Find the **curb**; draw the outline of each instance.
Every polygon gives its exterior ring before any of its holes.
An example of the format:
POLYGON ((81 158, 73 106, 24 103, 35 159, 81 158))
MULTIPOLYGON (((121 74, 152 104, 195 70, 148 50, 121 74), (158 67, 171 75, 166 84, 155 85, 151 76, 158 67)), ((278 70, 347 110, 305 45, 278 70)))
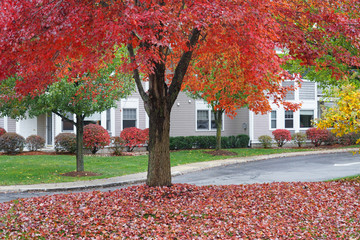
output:
MULTIPOLYGON (((0 186, 0 193, 29 192, 55 192, 60 191, 81 190, 95 188, 108 187, 121 186, 142 183, 146 182, 147 173, 144 172, 105 179, 99 179, 93 180, 72 182, 56 183, 25 185, 20 185, 0 186)), ((296 152, 276 154, 233 158, 203 162, 199 162, 171 167, 172 177, 192 172, 200 171, 212 168, 247 162, 264 160, 276 158, 323 154, 338 153, 354 151, 358 151, 358 148, 351 148, 347 149, 336 149, 313 151, 296 152)))

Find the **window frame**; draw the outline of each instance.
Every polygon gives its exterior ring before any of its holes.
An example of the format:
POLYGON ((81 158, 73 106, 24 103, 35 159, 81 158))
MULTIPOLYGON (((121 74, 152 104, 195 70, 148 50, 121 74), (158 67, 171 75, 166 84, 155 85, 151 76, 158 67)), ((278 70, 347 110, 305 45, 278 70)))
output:
MULTIPOLYGON (((196 131, 216 131, 216 126, 214 129, 212 126, 213 122, 215 122, 215 118, 214 113, 212 110, 213 109, 208 108, 208 109, 199 108, 197 109, 196 110, 196 120, 195 127, 196 131), (199 129, 198 126, 198 112, 201 111, 207 112, 208 119, 206 120, 208 121, 207 125, 207 129, 199 129)), ((224 131, 225 120, 224 113, 222 115, 222 127, 221 131, 224 131)))
POLYGON ((136 108, 123 108, 122 111, 122 130, 126 128, 130 128, 128 127, 124 127, 124 121, 135 121, 135 123, 133 127, 138 127, 138 109, 136 108), (125 114, 125 110, 134 110, 135 114, 135 120, 133 119, 125 119, 124 112, 125 114))
MULTIPOLYGON (((69 121, 67 119, 61 118, 61 132, 73 132, 75 131, 75 127, 74 124, 73 124, 69 121), (73 129, 65 129, 64 127, 64 123, 71 124, 72 128, 73 129)), ((66 113, 66 116, 73 121, 74 121, 74 114, 68 113, 66 113)))
MULTIPOLYGON (((301 115, 302 117, 301 111, 312 111, 312 120, 314 120, 315 116, 315 110, 313 109, 300 109, 299 112, 299 128, 301 129, 305 129, 312 128, 313 126, 311 123, 309 127, 302 127, 301 124, 301 115)), ((307 116, 309 116, 308 114, 307 116)))
POLYGON ((270 113, 270 120, 269 118, 270 124, 270 129, 277 129, 278 125, 278 120, 277 122, 278 118, 278 114, 277 112, 279 111, 275 110, 272 110, 270 113), (272 126, 273 121, 275 121, 275 127, 272 126), (275 118, 273 118, 273 114, 271 113, 275 113, 275 118))
POLYGON ((288 110, 284 110, 284 128, 287 129, 294 129, 294 111, 288 110), (286 127, 286 122, 291 120, 292 122, 292 127, 286 127), (291 112, 292 114, 292 118, 287 118, 287 112, 291 112))

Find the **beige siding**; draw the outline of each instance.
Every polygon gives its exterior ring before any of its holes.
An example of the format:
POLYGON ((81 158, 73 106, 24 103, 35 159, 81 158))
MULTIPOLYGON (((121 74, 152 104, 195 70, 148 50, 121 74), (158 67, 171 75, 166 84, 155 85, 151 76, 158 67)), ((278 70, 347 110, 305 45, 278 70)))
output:
MULTIPOLYGON (((216 130, 208 131, 196 131, 196 100, 190 98, 184 93, 180 93, 172 109, 171 116, 171 121, 170 136, 201 136, 199 135, 213 136, 216 134, 216 130)), ((237 111, 237 116, 232 119, 225 115, 224 122, 224 129, 222 132, 222 136, 229 136, 241 134, 248 134, 248 127, 249 111, 245 108, 237 111), (246 123, 247 127, 245 131, 243 128, 243 123, 246 123)))
POLYGON ((256 115, 254 115, 254 126, 252 126, 254 130, 254 139, 253 139, 255 142, 258 141, 258 137, 262 135, 265 135, 272 136, 272 130, 270 130, 269 123, 269 114, 263 114, 265 115, 258 114, 256 115))

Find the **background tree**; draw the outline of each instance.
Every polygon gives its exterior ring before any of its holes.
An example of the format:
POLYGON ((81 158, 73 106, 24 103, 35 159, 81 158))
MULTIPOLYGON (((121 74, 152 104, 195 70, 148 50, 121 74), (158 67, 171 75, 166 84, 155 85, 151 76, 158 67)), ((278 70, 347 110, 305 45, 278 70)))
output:
POLYGON ((16 91, 17 83, 24 80, 20 78, 11 77, 1 83, 0 88, 0 96, 1 100, 0 107, 0 116, 9 116, 13 118, 20 118, 33 117, 52 112, 73 124, 76 128, 76 171, 84 171, 83 150, 83 137, 84 119, 96 113, 101 112, 116 106, 116 101, 121 98, 125 98, 133 91, 135 86, 133 81, 131 81, 131 76, 115 72, 115 68, 121 60, 122 56, 120 53, 116 59, 110 64, 105 65, 94 74, 90 73, 85 73, 77 77, 71 77, 71 67, 74 62, 69 63, 68 68, 63 68, 63 71, 58 72, 59 81, 48 85, 44 91, 34 96, 29 95, 25 96, 19 95, 16 91), (71 116, 75 115, 75 119, 71 116))
MULTIPOLYGON (((274 73, 282 62, 276 56, 275 48, 288 49, 290 57, 303 59, 304 64, 320 64, 315 61, 323 56, 324 52, 318 51, 311 46, 324 45, 328 51, 335 48, 324 40, 341 35, 353 42, 358 38, 359 30, 351 24, 356 23, 358 17, 352 15, 354 4, 357 9, 357 0, 337 1, 338 2, 314 0, 308 1, 296 0, 292 1, 278 0, 273 1, 263 0, 227 0, 221 1, 199 0, 186 0, 182 1, 164 0, 155 1, 143 0, 110 1, 46 0, 33 1, 19 0, 3 0, 0 5, 0 53, 0 80, 19 74, 24 80, 17 83, 17 93, 22 94, 39 95, 38 89, 45 89, 53 80, 52 76, 67 59, 83 59, 77 64, 72 65, 72 76, 80 76, 85 72, 93 72, 104 61, 115 56, 110 50, 117 44, 126 44, 131 58, 131 64, 124 64, 123 68, 132 71, 140 94, 143 100, 150 119, 149 159, 147 184, 151 186, 171 185, 169 142, 170 116, 171 109, 178 95, 193 54, 198 55, 207 51, 213 51, 214 45, 224 50, 229 49, 235 44, 239 47, 233 56, 251 55, 253 60, 249 71, 256 75, 260 65, 269 66, 269 73, 274 73), (140 72, 144 73, 149 83, 149 91, 145 92, 142 86, 140 72), (309 28, 314 22, 318 24, 314 34, 308 34, 309 28)), ((340 61, 359 61, 348 54, 334 56, 340 61)))
POLYGON ((333 90, 333 95, 335 102, 334 106, 331 107, 324 110, 322 118, 316 123, 317 127, 322 129, 326 129, 331 128, 331 131, 339 137, 352 133, 360 133, 360 91, 353 83, 349 83, 333 90))
MULTIPOLYGON (((286 93, 290 89, 282 86, 281 84, 284 78, 283 70, 278 68, 271 71, 270 66, 258 65, 258 73, 250 70, 254 62, 265 56, 260 54, 256 56, 254 55, 234 55, 233 52, 238 52, 238 47, 234 44, 231 48, 224 50, 220 48, 218 52, 203 52, 195 61, 184 83, 185 89, 189 92, 193 98, 197 98, 204 99, 211 107, 214 116, 216 128, 216 150, 221 150, 221 136, 223 113, 227 114, 231 118, 237 115, 236 110, 243 107, 247 107, 256 114, 261 113, 265 113, 271 110, 271 103, 281 104, 285 105, 287 109, 297 109, 300 105, 283 101, 286 93)), ((294 79, 294 76, 286 76, 290 79, 294 79)), ((253 44, 259 46, 259 42, 253 44)), ((279 58, 274 54, 275 59, 279 58)))

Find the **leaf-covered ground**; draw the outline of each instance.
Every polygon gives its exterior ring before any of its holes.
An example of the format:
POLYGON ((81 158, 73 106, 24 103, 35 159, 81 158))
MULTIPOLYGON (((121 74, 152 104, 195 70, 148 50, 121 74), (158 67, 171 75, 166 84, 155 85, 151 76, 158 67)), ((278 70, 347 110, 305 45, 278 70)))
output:
POLYGON ((110 192, 95 192, 57 195, 27 199, 0 204, 0 237, 7 239, 102 239, 106 238, 117 239, 360 239, 360 183, 356 181, 344 181, 342 182, 308 183, 280 183, 224 186, 208 186, 198 187, 193 185, 177 184, 170 187, 150 188, 143 185, 131 187, 110 192))

